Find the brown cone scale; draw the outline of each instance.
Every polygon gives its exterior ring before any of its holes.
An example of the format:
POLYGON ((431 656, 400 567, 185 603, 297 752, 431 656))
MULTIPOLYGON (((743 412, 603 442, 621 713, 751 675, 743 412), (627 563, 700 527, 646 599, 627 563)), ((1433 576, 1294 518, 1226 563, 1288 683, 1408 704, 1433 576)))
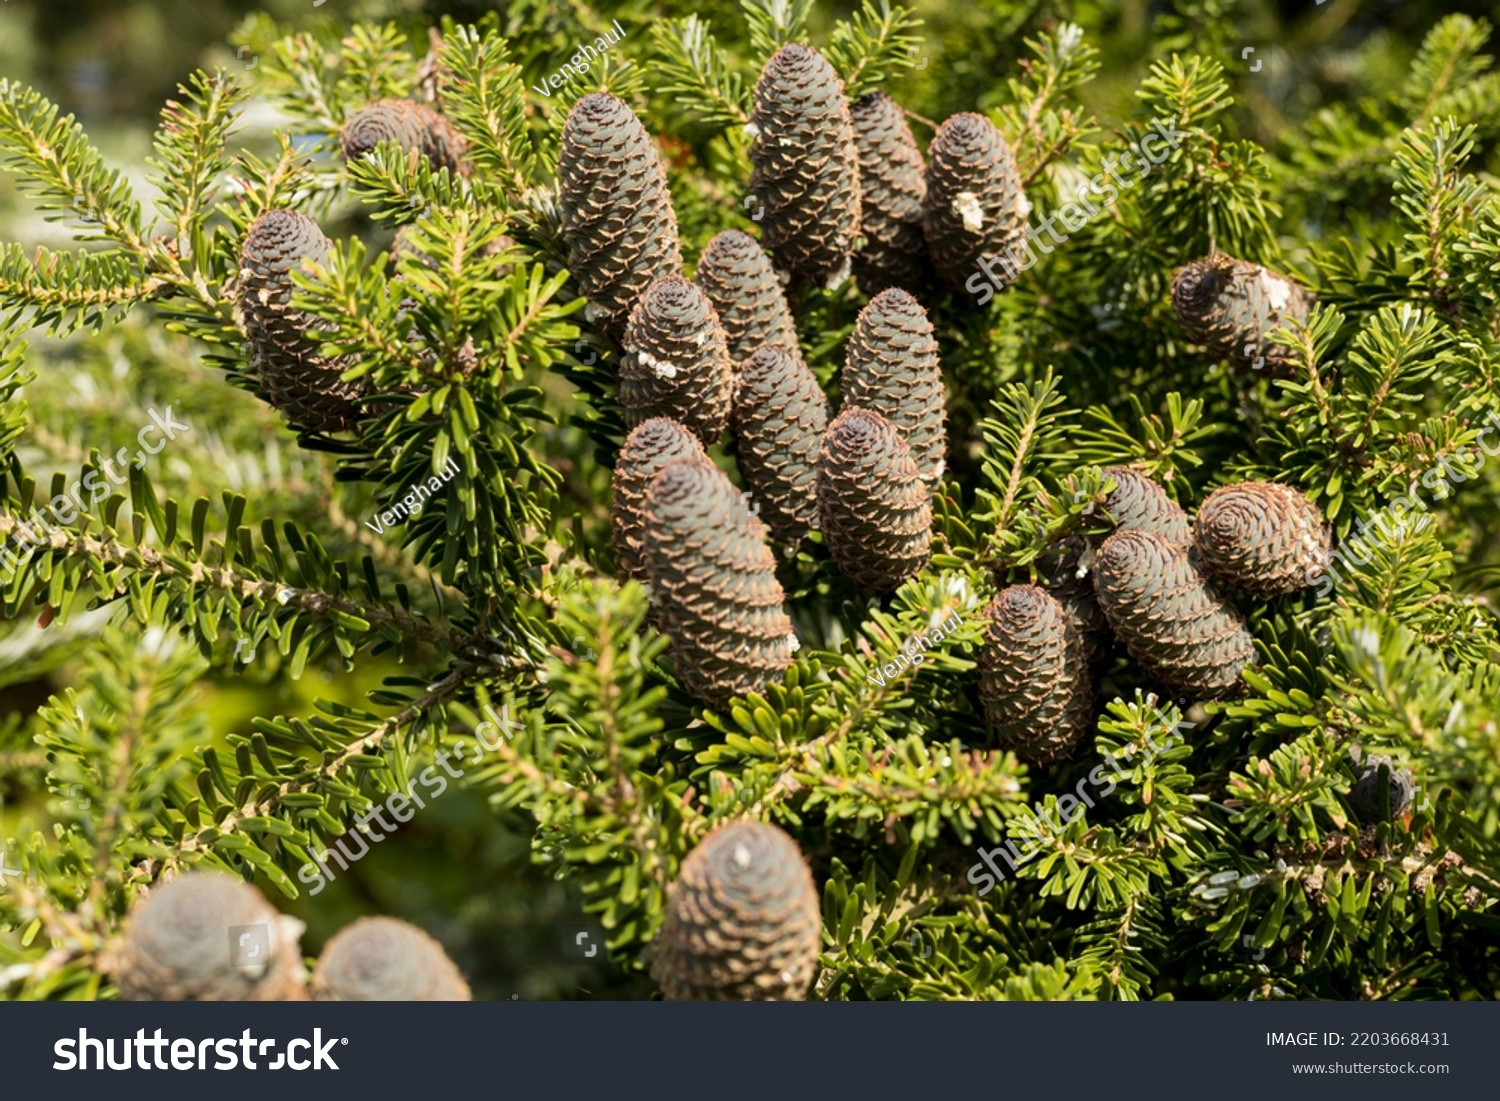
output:
POLYGON ((657 474, 668 465, 679 460, 708 460, 702 444, 696 436, 682 424, 669 418, 659 417, 643 421, 630 432, 616 460, 613 480, 612 528, 615 563, 619 577, 645 581, 647 576, 644 558, 646 496, 657 474))
POLYGON ((833 285, 846 276, 860 229, 860 198, 857 156, 850 113, 842 82, 831 65, 816 51, 802 44, 783 45, 766 63, 755 89, 751 128, 755 136, 749 152, 753 170, 749 189, 759 202, 761 232, 778 270, 786 271, 797 280, 833 285))
POLYGON ((923 306, 905 290, 891 289, 878 294, 861 310, 849 341, 841 381, 845 404, 879 413, 891 423, 906 442, 923 479, 930 487, 939 481, 945 468, 946 442, 945 394, 934 331, 923 306))
POLYGON ((1219 488, 1210 494, 1199 508, 1194 525, 1195 544, 1202 566, 1217 578, 1243 591, 1265 598, 1279 597, 1306 587, 1327 565, 1332 535, 1318 508, 1294 487, 1278 483, 1246 482, 1219 488))
POLYGON ((350 430, 364 418, 358 400, 368 392, 365 381, 344 382, 340 375, 353 364, 349 357, 332 358, 322 354, 312 334, 316 321, 290 304, 295 289, 290 272, 324 262, 333 246, 314 221, 303 214, 287 210, 267 210, 250 225, 240 256, 239 303, 250 352, 250 360, 265 398, 280 411, 293 426, 307 431, 332 433, 350 430))
POLYGON ((798 355, 779 347, 763 347, 739 366, 732 426, 738 443, 741 470, 762 519, 778 540, 796 545, 817 523, 817 461, 829 415, 827 400, 815 376, 798 355))
POLYGON ((1293 370, 1289 349, 1270 343, 1268 336, 1290 320, 1305 321, 1313 302, 1312 295, 1292 279, 1262 266, 1217 252, 1184 265, 1175 275, 1172 287, 1172 302, 1179 321, 1193 342, 1204 345, 1212 357, 1227 361, 1232 369, 1286 378, 1293 370))
POLYGON ((425 932, 405 922, 386 917, 364 917, 347 926, 330 939, 319 958, 312 980, 312 999, 325 1001, 471 1001, 470 989, 441 946, 425 932))
POLYGON ((668 890, 666 912, 652 971, 668 1001, 802 1001, 814 975, 820 946, 821 922, 818 894, 809 868, 795 842, 779 827, 741 820, 724 825, 709 833, 684 861, 679 875, 668 890))
POLYGON ((924 205, 924 231, 932 261, 942 278, 958 287, 977 271, 981 259, 996 260, 1019 250, 1025 239, 1026 221, 1030 211, 1014 156, 1003 136, 987 118, 975 113, 960 113, 943 122, 929 148, 924 205))
POLYGON ((927 190, 924 160, 899 105, 886 94, 878 92, 863 97, 851 110, 859 167, 861 194, 861 224, 865 241, 854 256, 853 271, 860 288, 870 297, 893 286, 917 293, 927 288, 933 277, 922 226, 922 209, 927 190))
POLYGON ((1003 590, 987 608, 984 644, 979 657, 980 693, 987 723, 995 733, 999 747, 1011 750, 1030 765, 1049 766, 1070 757, 1086 737, 1092 725, 1092 688, 1083 639, 1062 605, 1046 591, 1030 585, 1014 585, 1003 590))
POLYGON ((671 654, 681 682, 693 696, 720 709, 747 692, 760 691, 783 675, 798 644, 784 607, 785 595, 775 575, 776 560, 765 540, 766 528, 750 512, 741 493, 719 470, 706 462, 694 460, 669 463, 655 478, 647 495, 644 549, 654 620, 671 641, 671 654))
POLYGON ((738 230, 720 232, 711 240, 700 258, 694 279, 711 301, 723 327, 732 361, 738 365, 763 346, 775 346, 800 356, 796 329, 779 280, 765 252, 754 238, 738 230))
POLYGON ((652 417, 671 417, 695 432, 707 446, 716 442, 726 428, 733 401, 733 372, 723 328, 710 301, 699 287, 678 276, 652 282, 632 311, 623 342, 624 353, 620 370, 619 399, 630 428, 652 417))
POLYGON ((382 142, 394 142, 407 152, 419 152, 428 159, 434 169, 447 168, 452 174, 467 176, 473 168, 466 156, 467 144, 448 118, 427 105, 404 99, 383 99, 361 108, 349 117, 340 133, 340 144, 346 161, 352 161, 372 151, 382 142))
POLYGON ((568 249, 568 269, 589 303, 585 316, 611 337, 618 340, 637 301, 655 279, 681 275, 682 261, 677 224, 665 172, 653 140, 626 102, 608 93, 593 93, 580 99, 570 113, 563 130, 558 172, 563 239, 568 249))
POLYGON ((169 882, 159 884, 129 912, 111 963, 122 1001, 269 1001, 306 999, 305 979, 298 940, 303 924, 274 910, 254 888, 237 879, 220 873, 188 872, 169 882))
POLYGON ((1159 484, 1140 472, 1125 467, 1108 467, 1102 472, 1117 484, 1105 499, 1104 511, 1114 520, 1116 531, 1148 531, 1160 535, 1173 546, 1185 546, 1192 541, 1192 528, 1187 514, 1166 492, 1159 484))
POLYGON ((824 436, 818 471, 818 495, 821 530, 835 564, 858 585, 880 592, 892 592, 929 562, 932 518, 931 495, 906 444, 888 420, 873 411, 847 407, 829 426, 824 436))
POLYGON ((1254 659, 1254 644, 1241 616, 1197 569, 1190 548, 1172 545, 1153 531, 1128 530, 1115 533, 1102 543, 1095 558, 1095 584, 1101 606, 1112 628, 1141 666, 1151 675, 1195 702, 1234 696, 1242 691, 1241 670, 1254 659))

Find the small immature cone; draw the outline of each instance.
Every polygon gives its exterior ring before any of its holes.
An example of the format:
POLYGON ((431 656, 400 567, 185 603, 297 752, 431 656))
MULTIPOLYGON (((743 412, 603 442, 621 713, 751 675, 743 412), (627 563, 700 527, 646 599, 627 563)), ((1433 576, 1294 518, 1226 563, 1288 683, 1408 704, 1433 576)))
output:
POLYGON ((382 142, 394 142, 407 152, 417 151, 427 158, 434 169, 446 168, 454 175, 468 176, 473 168, 466 155, 467 144, 448 118, 426 105, 403 99, 384 99, 370 104, 351 115, 341 131, 340 141, 345 161, 352 161, 372 151, 382 142))
POLYGON ((732 362, 740 364, 759 348, 769 345, 779 347, 800 356, 797 333, 781 284, 765 252, 754 238, 738 230, 726 230, 711 240, 700 258, 694 280, 711 301, 724 328, 732 362))
POLYGON ((708 460, 702 444, 694 433, 670 418, 660 417, 643 421, 630 432, 616 460, 613 477, 612 529, 615 562, 619 578, 645 581, 647 576, 644 555, 646 496, 657 474, 668 465, 679 460, 708 460))
POLYGON ((876 92, 863 97, 851 110, 859 167, 861 194, 861 224, 866 243, 854 255, 853 272, 862 291, 871 296, 893 286, 915 293, 925 288, 933 276, 922 226, 922 209, 927 189, 924 160, 899 105, 884 93, 876 92))
POLYGON ((995 261, 1016 249, 1016 256, 1024 240, 1029 207, 1012 150, 990 120, 976 113, 960 113, 944 121, 930 145, 924 211, 924 230, 931 258, 940 275, 954 285, 961 285, 977 269, 981 259, 995 261))
POLYGON ((1240 671, 1254 658, 1253 639, 1238 612, 1226 603, 1195 566, 1190 548, 1172 545, 1153 531, 1128 530, 1116 532, 1101 544, 1095 559, 1095 582, 1101 606, 1117 636, 1124 641, 1131 654, 1149 674, 1196 702, 1233 696, 1241 691, 1240 671))
POLYGON ((815 49, 792 43, 779 49, 767 62, 755 89, 751 128, 755 136, 749 153, 753 168, 749 191, 759 199, 764 243, 775 257, 775 266, 797 279, 835 285, 848 275, 850 259, 860 231, 860 195, 857 160, 851 118, 842 83, 832 66, 815 49))
POLYGON ((732 426, 739 445, 739 460, 744 479, 760 509, 759 515, 780 542, 795 545, 817 524, 817 460, 829 416, 828 401, 813 373, 796 353, 768 345, 742 362, 736 387, 732 426))
POLYGON ((905 290, 891 288, 875 296, 860 313, 848 344, 841 382, 844 402, 849 406, 871 410, 888 419, 906 442, 923 480, 931 487, 939 481, 945 469, 946 439, 945 394, 933 328, 922 305, 905 290))
POLYGON ((1081 636, 1060 603, 1040 587, 1015 584, 1002 591, 987 609, 985 640, 979 657, 980 693, 987 723, 996 734, 999 747, 1012 750, 1025 762, 1044 767, 1068 758, 1087 735, 1092 725, 1092 699, 1091 680, 1081 636))
POLYGON ((1226 360, 1235 371, 1263 371, 1269 375, 1285 377, 1294 369, 1287 349, 1268 342, 1268 336, 1288 320, 1305 321, 1314 297, 1291 278, 1250 262, 1216 253, 1184 265, 1176 274, 1172 287, 1172 302, 1179 321, 1192 341, 1205 346, 1212 358, 1226 360))
POLYGON ((1173 546, 1185 546, 1193 540, 1192 527, 1187 515, 1158 483, 1138 471, 1121 467, 1108 467, 1102 472, 1117 483, 1105 500, 1104 509, 1115 522, 1115 531, 1145 531, 1157 533, 1173 546))
POLYGON ((1416 790, 1415 779, 1410 771, 1398 768, 1389 756, 1368 756, 1355 770, 1355 781, 1349 793, 1349 802, 1361 821, 1370 824, 1396 819, 1406 813, 1414 799, 1416 790), (1382 766, 1387 774, 1382 792, 1381 774, 1382 766))
POLYGON ((317 963, 312 980, 312 999, 323 1001, 466 1001, 473 1000, 468 986, 439 943, 422 930, 403 921, 387 917, 363 917, 340 931, 327 943, 317 963))
POLYGON ((776 560, 765 540, 766 528, 751 514, 740 491, 718 469, 703 461, 674 461, 656 476, 647 496, 644 552, 655 620, 669 639, 678 677, 692 696, 721 709, 746 692, 763 690, 789 667, 798 642, 784 608, 785 594, 775 575, 776 560))
POLYGON ((306 980, 298 942, 303 923, 276 912, 254 888, 231 876, 208 872, 188 872, 169 882, 158 885, 131 909, 111 963, 122 1001, 259 1001, 306 1000, 306 980))
POLYGON ((623 341, 624 354, 620 370, 619 398, 627 425, 633 428, 647 418, 669 416, 693 430, 707 446, 717 442, 727 425, 733 399, 733 371, 723 329, 707 296, 695 285, 679 277, 667 277, 653 282, 632 310, 623 341))
POLYGON ((316 321, 290 305, 294 289, 291 271, 325 261, 333 245, 311 218, 290 210, 267 210, 250 225, 240 258, 239 301, 252 364, 264 396, 293 426, 306 431, 330 433, 352 429, 363 418, 358 399, 369 392, 365 381, 344 382, 340 375, 352 365, 350 358, 323 356, 311 334, 316 321))
POLYGON ((563 239, 568 248, 568 269, 589 303, 585 316, 613 339, 618 339, 637 300, 655 279, 681 274, 682 262, 677 225, 663 165, 651 137, 625 101, 606 93, 593 93, 580 99, 569 115, 563 131, 558 170, 563 239))
POLYGON ((778 827, 751 821, 735 821, 712 830, 684 860, 679 876, 668 889, 666 910, 652 971, 667 1001, 802 1001, 815 972, 820 945, 821 923, 819 897, 809 868, 795 842, 778 827))
POLYGON ((835 564, 858 585, 883 593, 892 592, 929 562, 932 518, 930 490, 923 482, 907 445, 888 420, 873 411, 848 407, 827 427, 818 466, 818 496, 820 528, 835 564))
POLYGON ((1205 499, 1197 514, 1194 526, 1195 545, 1203 568, 1222 581, 1251 594, 1267 598, 1281 596, 1303 588, 1326 567, 1331 544, 1331 533, 1318 508, 1295 488, 1280 483, 1248 482, 1218 488, 1205 499))

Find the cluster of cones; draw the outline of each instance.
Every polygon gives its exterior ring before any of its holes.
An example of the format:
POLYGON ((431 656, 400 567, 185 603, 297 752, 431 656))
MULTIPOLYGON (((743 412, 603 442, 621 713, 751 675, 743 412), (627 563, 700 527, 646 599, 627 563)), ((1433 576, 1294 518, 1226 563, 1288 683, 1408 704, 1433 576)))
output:
POLYGON ((1243 482, 1213 490, 1191 521, 1160 485, 1134 470, 1109 467, 1104 473, 1116 483, 1103 505, 1116 527, 1094 547, 1072 539, 1047 565, 1048 586, 1013 585, 1000 592, 987 610, 985 642, 980 657, 980 693, 988 723, 1001 745, 1031 763, 1047 766, 1070 757, 1093 726, 1093 677, 1114 636, 1148 675, 1172 691, 1197 702, 1232 697, 1242 689, 1241 671, 1254 660, 1254 643, 1241 611, 1224 595, 1223 586, 1263 600, 1285 595, 1309 585, 1326 565, 1332 535, 1316 506, 1294 487, 1272 482, 1243 482), (1083 580, 1091 568, 1092 586, 1083 580))
MULTIPOLYGON (((692 281, 682 278, 683 259, 664 170, 647 130, 623 100, 600 92, 580 99, 565 124, 558 174, 569 269, 589 303, 586 317, 622 348, 618 395, 629 433, 614 470, 614 544, 618 573, 649 585, 655 623, 671 640, 680 679, 697 698, 719 705, 780 675, 796 647, 769 540, 794 548, 817 529, 839 570, 863 587, 886 594, 917 573, 929 559, 931 495, 943 472, 946 443, 944 392, 933 329, 923 305, 889 273, 926 264, 926 253, 899 262, 885 245, 912 233, 870 236, 857 254, 863 202, 867 233, 895 208, 894 190, 926 192, 919 155, 898 109, 882 96, 859 104, 857 129, 833 67, 808 46, 786 46, 769 59, 755 92, 752 188, 762 205, 763 242, 737 230, 721 233, 703 250, 692 281), (841 378, 843 406, 837 417, 801 353, 786 291, 793 284, 842 278, 853 264, 873 297, 858 317, 841 378), (728 429, 734 432, 744 493, 713 466, 706 452, 728 429), (879 149, 894 141, 919 179, 895 181, 887 153, 861 160, 861 132, 879 149)), ((901 214, 921 243, 921 204, 901 214)), ((975 169, 975 186, 991 179, 988 170, 975 169)))
MULTIPOLYGON (((1003 253, 1023 238, 1029 207, 1012 150, 994 125, 981 115, 963 112, 941 124, 925 160, 898 105, 884 93, 872 93, 850 106, 834 67, 812 47, 791 43, 767 60, 756 87, 750 125, 754 214, 777 275, 795 295, 805 284, 837 284, 852 273, 869 296, 894 287, 921 294, 943 283, 956 288, 978 257, 1003 253)), ((571 272, 590 303, 588 318, 614 339, 625 337, 632 310, 654 280, 674 276, 682 265, 677 227, 664 174, 649 135, 627 105, 613 96, 594 94, 578 102, 565 126, 559 174, 571 272)), ((761 297, 734 317, 720 314, 737 362, 755 350, 736 341, 741 318, 755 320, 757 331, 796 342, 791 328, 772 333, 769 271, 738 240, 701 285, 719 306, 714 290, 750 282, 761 297)))
POLYGON ((388 917, 362 917, 340 931, 326 943, 309 979, 299 945, 303 924, 273 909, 260 893, 240 880, 220 873, 190 872, 155 887, 131 909, 119 939, 111 948, 106 969, 112 973, 123 1000, 136 1001, 467 1001, 471 996, 466 982, 439 944, 416 926, 388 917))
MULTIPOLYGON (((303 924, 275 910, 257 890, 238 879, 219 873, 189 872, 155 887, 130 910, 119 938, 110 947, 102 968, 111 974, 124 1001, 468 1001, 470 988, 438 943, 417 927, 388 917, 360 918, 330 939, 309 975, 299 945, 303 924)), ((820 944, 820 907, 811 872, 795 842, 778 827, 740 820, 716 828, 689 854, 670 889, 653 971, 668 1000, 796 1000, 804 997, 815 970, 820 944)))
MULTIPOLYGON (((649 585, 655 624, 670 638, 680 679, 696 697, 718 706, 781 675, 797 647, 769 540, 795 547, 816 528, 840 570, 862 587, 887 593, 918 572, 929 559, 932 490, 942 472, 945 434, 942 381, 930 324, 917 300, 897 288, 879 294, 859 315, 843 374, 844 408, 830 420, 827 398, 794 344, 767 342, 767 332, 746 326, 739 346, 754 348, 734 369, 719 311, 697 285, 675 278, 654 281, 634 311, 627 334, 621 393, 631 428, 614 470, 613 538, 618 572, 649 585), (742 492, 710 461, 705 446, 717 442, 726 424, 733 425, 746 492, 742 492), (719 406, 692 380, 705 378, 705 359, 728 401, 727 415, 707 416, 719 406), (646 371, 653 378, 632 385, 646 371)), ((716 238, 699 267, 699 280, 716 278, 720 257, 749 251, 765 265, 764 255, 749 237, 733 232, 716 238)), ((729 291, 721 299, 730 317, 751 301, 729 291)))

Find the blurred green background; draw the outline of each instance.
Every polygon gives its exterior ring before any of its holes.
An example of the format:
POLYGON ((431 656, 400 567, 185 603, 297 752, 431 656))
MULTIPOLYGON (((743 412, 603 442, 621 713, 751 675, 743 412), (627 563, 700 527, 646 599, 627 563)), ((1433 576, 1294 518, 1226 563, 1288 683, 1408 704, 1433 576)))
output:
MULTIPOLYGON (((1276 149, 1285 128, 1331 104, 1384 93, 1400 78, 1423 34, 1442 16, 1458 11, 1495 21, 1498 4, 1460 0, 1287 0, 1281 3, 1009 2, 1002 0, 911 0, 925 21, 923 57, 891 90, 909 109, 930 118, 993 105, 1033 32, 1066 19, 1080 24, 1102 51, 1103 71, 1082 96, 1107 125, 1125 115, 1151 48, 1199 49, 1230 63, 1250 47, 1271 64, 1265 79, 1236 79, 1245 134, 1276 149)), ((202 365, 196 347, 137 316, 105 332, 33 345, 32 364, 42 375, 26 392, 38 422, 22 451, 30 470, 75 469, 93 446, 109 451, 134 435, 147 405, 175 401, 191 412, 194 434, 158 457, 152 476, 179 495, 216 495, 226 488, 252 496, 250 515, 278 515, 337 530, 328 542, 333 554, 374 553, 397 576, 405 568, 399 556, 363 531, 361 487, 343 487, 330 514, 332 459, 300 451, 273 414, 202 365)), ((0 76, 31 84, 80 120, 104 155, 142 181, 157 111, 193 67, 254 66, 227 44, 229 34, 251 11, 264 11, 294 29, 368 19, 397 19, 420 44, 424 26, 440 15, 470 21, 493 8, 506 28, 547 28, 511 40, 530 81, 552 70, 578 11, 572 0, 508 3, 271 0, 10 0, 0 5, 0 76)), ((471 980, 476 997, 493 1000, 646 996, 651 984, 585 955, 577 935, 591 932, 575 889, 552 881, 530 864, 519 820, 493 816, 481 795, 452 788, 319 896, 281 904, 309 923, 304 948, 313 955, 333 932, 362 913, 407 917, 440 938, 471 980)), ((82 617, 64 628, 0 623, 0 836, 49 819, 58 798, 45 792, 45 763, 20 722, 77 675, 76 649, 103 617, 82 617)), ((386 675, 413 671, 393 664, 349 676, 334 662, 292 682, 271 654, 239 674, 216 673, 203 681, 200 703, 218 734, 247 730, 256 715, 306 714, 316 696, 356 703, 386 675)), ((743 35, 743 21, 731 0, 592 6, 605 19, 618 17, 631 33, 624 49, 644 56, 650 19, 699 12, 729 41, 743 35)), ((34 213, 9 174, 0 174, 0 239, 65 248, 67 229, 34 213)), ((245 121, 246 143, 269 146, 274 115, 257 107, 245 121)), ((819 1, 813 21, 814 40, 852 5, 819 1)), ((428 580, 414 573, 406 582, 420 592, 428 580)), ((341 233, 364 225, 346 213, 341 233)))

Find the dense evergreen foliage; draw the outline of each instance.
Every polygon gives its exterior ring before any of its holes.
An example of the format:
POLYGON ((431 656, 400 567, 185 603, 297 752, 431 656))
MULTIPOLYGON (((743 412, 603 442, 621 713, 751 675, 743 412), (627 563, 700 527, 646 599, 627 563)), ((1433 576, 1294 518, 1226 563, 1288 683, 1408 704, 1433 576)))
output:
MULTIPOLYGON (((0 724, 0 791, 51 793, 14 833, 0 903, 0 997, 115 998, 121 928, 148 887, 195 867, 236 874, 309 922, 378 809, 449 786, 485 797, 484 846, 436 855, 479 901, 439 931, 479 997, 509 996, 476 979, 487 953, 526 957, 555 900, 518 919, 494 849, 527 844, 536 899, 564 880, 603 929, 628 996, 651 996, 653 964, 680 991, 785 989, 741 965, 772 958, 820 999, 1493 998, 1500 990, 1500 504, 1500 428, 1500 85, 1485 23, 1460 14, 1428 22, 1415 53, 1332 5, 1287 28, 1254 72, 1240 54, 1267 32, 1225 0, 1181 0, 1164 8, 1001 0, 833 11, 804 0, 664 4, 665 16, 525 0, 504 13, 347 24, 325 10, 304 31, 250 16, 230 46, 257 63, 193 73, 162 111, 145 189, 107 161, 69 112, 18 81, 0 79, 0 161, 34 207, 71 227, 76 248, 0 246, 0 687, 58 677, 45 704, 0 724), (700 935, 736 853, 705 854, 680 896, 678 956, 656 962, 670 889, 709 831, 741 818, 775 825, 800 848, 822 905, 821 955, 810 967, 802 924, 760 955, 706 963, 700 935), (856 105, 877 90, 891 97, 925 154, 943 120, 969 111, 940 174, 885 181, 878 247, 911 248, 925 219, 942 227, 944 266, 884 254, 863 267, 911 283, 876 304, 857 278, 856 105), (731 229, 759 239, 783 273, 799 346, 756 367, 735 405, 726 335, 709 300, 752 288, 737 323, 785 332, 755 249, 711 279, 686 282, 711 240, 731 229), (1210 492, 1238 483, 1278 483, 1251 526, 1200 531, 1251 583, 1223 584, 1183 532, 1210 492), (327 233, 301 265, 246 240, 271 210, 327 233), (218 731, 196 701, 240 677, 256 684, 254 721, 218 731), (394 98, 405 138, 350 145, 350 118, 394 98), (1173 536, 1132 526, 1124 498, 1165 490, 1173 536), (244 135, 241 110, 265 99, 283 112, 269 140, 244 135), (788 380, 788 454, 776 449, 774 378, 788 380), (719 474, 656 417, 690 418, 719 474), (610 509, 616 461, 630 473, 628 531, 610 509), (973 152, 1001 167, 969 192, 960 160, 973 152), (602 39, 586 73, 561 67, 602 39), (385 679, 360 699, 348 672, 385 679)), ((802 889, 802 867, 773 846, 766 877, 802 889)))

